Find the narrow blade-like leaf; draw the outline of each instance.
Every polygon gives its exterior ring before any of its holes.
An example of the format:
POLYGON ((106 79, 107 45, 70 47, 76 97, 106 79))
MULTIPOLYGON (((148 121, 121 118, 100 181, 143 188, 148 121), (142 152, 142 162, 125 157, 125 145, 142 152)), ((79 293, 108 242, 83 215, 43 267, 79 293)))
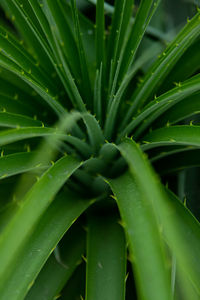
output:
POLYGON ((95 215, 90 217, 87 242, 87 260, 86 283, 86 300, 94 300, 92 299, 101 300, 124 300, 125 298, 126 253, 126 248, 124 235, 122 227, 117 222, 117 218, 104 211, 103 220, 101 215, 95 215))
POLYGON ((164 257, 163 244, 154 213, 143 193, 134 179, 128 172, 124 175, 114 180, 110 180, 112 190, 113 190, 121 215, 123 224, 126 231, 131 252, 131 261, 133 266, 133 270, 136 276, 136 280, 138 285, 138 292, 141 298, 147 300, 164 299, 168 300, 172 298, 170 290, 170 284, 169 271, 166 266, 166 258, 164 257))
POLYGON ((6 272, 10 273, 10 267, 9 267, 14 259, 18 254, 18 252, 30 235, 34 227, 38 221, 41 216, 52 202, 53 198, 65 182, 76 169, 80 166, 80 162, 73 158, 69 156, 62 158, 58 161, 49 169, 44 174, 40 179, 29 191, 23 200, 24 201, 20 200, 19 207, 17 211, 10 222, 5 228, 1 235, 0 240, 0 256, 1 264, 0 279, 1 277, 0 291, 4 285, 4 281, 7 277, 6 272))

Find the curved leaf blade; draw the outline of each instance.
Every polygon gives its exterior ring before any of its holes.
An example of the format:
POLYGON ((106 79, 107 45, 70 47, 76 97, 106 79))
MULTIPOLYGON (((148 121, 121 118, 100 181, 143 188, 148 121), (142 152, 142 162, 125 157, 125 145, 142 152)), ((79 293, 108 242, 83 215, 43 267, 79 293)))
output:
POLYGON ((21 200, 19 200, 19 206, 17 211, 10 222, 8 224, 3 231, 0 238, 0 252, 1 266, 0 275, 1 281, 0 286, 0 290, 3 289, 4 283, 6 279, 10 272, 12 263, 18 254, 22 245, 26 242, 32 231, 39 219, 48 207, 56 194, 65 182, 71 175, 80 165, 80 162, 73 158, 69 156, 60 159, 50 168, 45 172, 38 182, 34 184, 25 197, 21 200))
POLYGON ((196 39, 198 38, 200 30, 200 22, 199 17, 200 13, 198 12, 193 18, 182 30, 171 44, 167 48, 163 53, 159 59, 155 62, 146 75, 142 84, 135 91, 132 96, 133 103, 131 107, 127 113, 123 121, 121 128, 125 127, 131 118, 136 113, 137 109, 141 108, 147 101, 150 101, 158 88, 158 87, 163 81, 178 60, 185 52, 196 39), (166 64, 168 66, 166 69, 166 64))
POLYGON ((33 119, 29 117, 23 116, 24 115, 10 113, 4 112, 0 112, 0 127, 8 127, 13 128, 26 127, 30 127, 34 126, 37 127, 42 126, 42 122, 38 120, 33 119))
POLYGON ((58 195, 53 202, 42 216, 33 231, 31 236, 27 241, 20 251, 20 255, 17 260, 14 261, 12 267, 12 273, 9 274, 9 279, 3 287, 1 287, 1 292, 2 300, 7 299, 20 300, 27 294, 33 284, 36 277, 50 255, 53 255, 52 252, 67 230, 71 227, 74 222, 87 208, 94 201, 81 198, 66 189, 65 191, 58 195))
POLYGON ((141 298, 146 300, 155 299, 165 299, 167 300, 172 299, 170 288, 170 283, 169 270, 167 270, 166 259, 163 249, 163 244, 156 220, 155 216, 145 196, 130 173, 126 173, 125 175, 113 180, 109 180, 121 214, 123 224, 126 231, 131 252, 131 260, 137 284, 139 294, 141 298))
POLYGON ((161 116, 166 112, 172 107, 178 103, 184 101, 184 99, 188 97, 193 95, 200 90, 200 77, 198 73, 197 75, 189 79, 182 83, 179 83, 177 87, 161 95, 157 98, 149 103, 125 128, 119 135, 118 140, 123 136, 132 133, 135 129, 134 136, 137 139, 144 131, 144 130, 151 126, 151 125, 157 118, 161 116))
POLYGON ((180 152, 166 154, 166 156, 159 158, 158 157, 154 163, 154 167, 158 173, 162 175, 165 174, 169 174, 177 172, 179 172, 186 169, 186 168, 199 167, 200 165, 200 150, 198 149, 184 149, 186 150, 178 151, 180 152))
POLYGON ((144 194, 145 197, 148 202, 158 221, 161 225, 168 244, 170 248, 175 255, 178 262, 184 270, 195 289, 200 296, 199 281, 199 270, 193 268, 191 261, 197 257, 191 258, 190 252, 191 252, 190 248, 192 247, 185 239, 185 235, 178 224, 179 220, 177 217, 176 210, 172 202, 170 202, 167 195, 164 190, 151 166, 139 147, 133 140, 127 139, 126 138, 125 142, 118 146, 118 148, 128 163, 130 167, 130 171, 136 182, 144 194))
POLYGON ((15 175, 27 172, 33 170, 43 168, 48 166, 44 165, 40 158, 41 157, 36 157, 35 153, 28 152, 22 153, 24 152, 20 153, 15 153, 13 154, 0 157, 0 179, 2 179, 15 175))
POLYGON ((144 139, 146 143, 146 144, 141 146, 143 150, 148 150, 158 146, 171 145, 175 146, 176 145, 181 145, 199 147, 200 145, 200 126, 180 125, 176 125, 178 126, 173 126, 161 128, 153 131, 145 136, 144 139))
POLYGON ((122 80, 127 71, 133 62, 134 59, 138 48, 140 44, 145 33, 147 27, 159 4, 160 0, 143 0, 140 4, 138 12, 134 21, 134 23, 131 31, 129 35, 128 41, 125 49, 124 54, 123 60, 121 66, 121 80, 122 80))

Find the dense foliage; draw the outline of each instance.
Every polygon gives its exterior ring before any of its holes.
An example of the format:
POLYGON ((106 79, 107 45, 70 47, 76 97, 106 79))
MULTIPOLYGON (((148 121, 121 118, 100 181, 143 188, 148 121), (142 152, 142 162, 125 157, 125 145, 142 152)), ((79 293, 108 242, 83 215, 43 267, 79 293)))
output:
MULTIPOLYGON (((132 0, 116 0, 114 6, 101 0, 91 2, 97 6, 85 6, 83 0, 78 8, 75 0, 1 0, 2 15, 0 25, 0 137, 1 156, 0 161, 0 229, 0 300, 48 300, 52 299, 121 300, 139 299, 152 300, 200 300, 200 228, 196 206, 183 201, 187 173, 186 169, 200 165, 200 127, 197 122, 200 111, 200 12, 198 8, 192 18, 187 20, 175 37, 178 28, 172 27, 166 32, 162 31, 163 18, 160 0, 143 0, 134 4, 132 0), (95 16, 85 17, 96 8, 95 16)), ((190 182, 196 180, 194 169, 190 182)))

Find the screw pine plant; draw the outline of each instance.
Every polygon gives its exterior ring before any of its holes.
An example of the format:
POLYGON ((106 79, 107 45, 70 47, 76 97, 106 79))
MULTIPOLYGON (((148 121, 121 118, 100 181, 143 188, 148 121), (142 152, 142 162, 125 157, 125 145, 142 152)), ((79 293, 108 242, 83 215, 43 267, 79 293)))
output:
POLYGON ((3 18, 0 27, 0 144, 1 148, 0 167, 1 214, 0 255, 0 300, 45 299, 128 300, 132 299, 161 300, 181 299, 190 300, 200 299, 200 225, 188 208, 177 198, 180 175, 173 175, 188 167, 199 166, 200 126, 187 121, 189 117, 197 115, 200 111, 200 56, 199 52, 200 18, 199 10, 167 45, 162 45, 169 37, 149 25, 159 5, 160 0, 142 0, 133 19, 133 0, 116 1, 113 7, 102 0, 90 1, 96 4, 96 16, 94 24, 79 11, 74 0, 1 0, 0 5, 14 26, 3 18), (154 38, 150 47, 145 47, 148 35, 154 38), (178 177, 179 182, 172 183, 178 177))

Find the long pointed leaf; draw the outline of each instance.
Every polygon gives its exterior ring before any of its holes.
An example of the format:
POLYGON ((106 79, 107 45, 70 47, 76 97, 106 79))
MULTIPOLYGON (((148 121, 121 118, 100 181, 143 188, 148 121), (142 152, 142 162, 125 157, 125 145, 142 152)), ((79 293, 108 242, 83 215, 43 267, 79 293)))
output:
POLYGON ((83 229, 75 225, 67 233, 55 249, 54 251, 48 259, 46 263, 43 267, 30 290, 25 299, 27 300, 42 299, 40 300, 48 299, 52 299, 58 295, 77 267, 81 263, 83 254, 85 253, 85 233, 83 229), (79 237, 77 240, 77 236, 79 237))
POLYGON ((182 121, 187 118, 193 116, 200 113, 200 100, 199 102, 200 96, 200 93, 195 94, 183 100, 168 110, 159 118, 155 121, 154 128, 158 128, 163 126, 167 124, 171 124, 172 125, 178 122, 182 121))
POLYGON ((147 128, 150 127, 153 122, 154 121, 165 112, 179 102, 184 100, 186 97, 191 96, 200 90, 200 76, 196 75, 182 83, 178 84, 178 86, 173 89, 168 91, 149 103, 124 129, 119 135, 118 142, 122 136, 132 133, 134 129, 138 129, 134 133, 134 138, 138 138, 143 131, 147 128))
POLYGON ((78 48, 79 57, 81 72, 82 82, 83 92, 86 104, 87 104, 89 110, 90 109, 92 108, 92 95, 90 83, 88 68, 86 58, 85 51, 83 45, 80 26, 78 13, 75 0, 71 0, 72 9, 72 13, 74 22, 75 30, 76 41, 78 48))
POLYGON ((36 55, 41 64, 44 66, 52 73, 52 68, 50 63, 49 65, 49 60, 46 54, 40 39, 40 34, 36 35, 36 29, 33 25, 29 17, 28 19, 27 16, 23 8, 23 3, 20 7, 20 5, 19 1, 18 1, 13 0, 5 3, 8 7, 10 13, 19 31, 22 35, 24 39, 31 48, 36 55))
POLYGON ((131 254, 131 259, 138 286, 138 292, 141 298, 146 300, 155 299, 164 299, 168 300, 172 298, 170 290, 170 286, 169 271, 166 266, 166 258, 164 258, 163 244, 156 220, 155 216, 143 193, 139 188, 134 179, 128 172, 124 175, 114 180, 110 180, 111 186, 117 201, 123 222, 128 238, 131 254))
POLYGON ((94 116, 93 116, 90 114, 84 114, 83 117, 84 122, 87 128, 88 134, 88 135, 90 139, 91 144, 95 153, 99 150, 99 148, 104 142, 104 137, 101 128, 98 123, 94 116))
POLYGON ((0 179, 6 178, 10 176, 11 176, 25 172, 43 167, 46 167, 38 156, 36 161, 35 153, 27 152, 24 153, 17 153, 4 156, 0 157, 0 179))
POLYGON ((66 191, 57 196, 54 202, 49 207, 42 217, 24 246, 20 251, 21 254, 11 267, 13 272, 9 274, 9 280, 1 289, 2 300, 7 299, 19 300, 24 297, 33 284, 33 282, 47 259, 55 248, 55 247, 64 234, 71 226, 84 210, 86 210, 91 202, 86 199, 83 199, 72 193, 67 190, 66 191))
POLYGON ((200 22, 199 17, 200 13, 197 13, 193 18, 183 29, 176 38, 167 48, 163 53, 161 57, 156 61, 146 75, 143 82, 133 94, 132 99, 134 102, 128 112, 123 121, 121 128, 123 128, 135 113, 137 109, 143 106, 146 102, 151 100, 156 91, 167 75, 178 60, 198 37, 200 32, 200 22), (166 69, 166 64, 168 66, 166 69))
POLYGON ((170 248, 175 255, 178 262, 184 270, 188 276, 197 293, 200 294, 199 283, 199 271, 196 267, 195 270, 190 262, 194 259, 191 255, 190 245, 188 245, 188 241, 185 240, 185 235, 178 224, 179 220, 177 217, 176 209, 173 204, 173 203, 169 201, 168 197, 165 192, 148 161, 144 156, 141 150, 133 140, 127 139, 118 148, 128 163, 130 167, 130 171, 135 180, 139 187, 142 191, 151 208, 154 212, 157 219, 161 225, 164 233, 166 237, 167 242, 170 248))
POLYGON ((147 27, 160 1, 161 0, 143 0, 140 4, 139 9, 134 22, 132 30, 131 30, 124 54, 124 58, 122 62, 121 79, 122 80, 124 73, 126 73, 128 69, 132 63, 135 57, 138 48, 141 42, 147 27))
POLYGON ((62 158, 46 172, 44 174, 28 193, 22 201, 20 199, 19 207, 13 218, 6 227, 1 235, 0 242, 0 251, 1 267, 0 276, 1 280, 0 289, 2 289, 4 285, 4 280, 6 280, 6 272, 10 272, 9 266, 12 265, 12 262, 20 250, 23 244, 27 240, 38 220, 48 207, 52 201, 55 195, 70 176, 80 165, 80 162, 69 156, 62 158))
POLYGON ((111 79, 113 79, 114 74, 118 59, 119 59, 120 51, 121 47, 123 44, 127 35, 128 26, 129 24, 133 8, 133 0, 127 0, 123 1, 116 1, 115 6, 115 8, 112 20, 112 25, 109 39, 107 64, 108 64, 107 68, 107 73, 111 72, 110 67, 111 61, 113 61, 113 70, 112 68, 113 73, 111 75, 111 79))
POLYGON ((96 33, 96 38, 95 36, 96 42, 96 68, 99 69, 100 69, 102 63, 102 65, 104 69, 105 59, 105 29, 104 10, 104 0, 99 0, 97 1, 96 14, 96 27, 95 29, 96 33))
POLYGON ((51 93, 52 92, 48 90, 48 88, 42 85, 32 78, 31 77, 29 73, 23 72, 25 71, 18 66, 12 61, 5 56, 0 53, 0 61, 3 67, 12 72, 18 76, 23 80, 37 92, 41 95, 41 96, 58 115, 60 115, 66 111, 62 105, 57 101, 56 95, 51 93))
POLYGON ((186 169, 186 168, 199 167, 200 165, 200 153, 199 149, 186 149, 185 151, 181 151, 176 153, 172 153, 165 156, 157 159, 154 163, 154 167, 160 175, 166 174, 170 174, 175 172, 179 172, 186 169))
POLYGON ((12 128, 21 127, 30 127, 35 126, 37 127, 42 126, 42 122, 37 120, 35 120, 31 118, 16 114, 9 113, 5 112, 0 112, 0 127, 8 127, 12 128))
POLYGON ((199 147, 200 145, 200 126, 181 125, 173 126, 158 129, 153 131, 144 137, 145 142, 147 142, 147 144, 143 145, 142 148, 144 150, 150 149, 155 147, 167 145, 181 145, 199 147))
POLYGON ((86 300, 91 300, 95 299, 98 300, 102 299, 109 300, 124 300, 125 296, 126 254, 126 248, 123 230, 117 222, 117 219, 108 213, 105 212, 103 218, 103 223, 101 215, 92 217, 89 222, 87 246, 87 260, 86 283, 86 300))

